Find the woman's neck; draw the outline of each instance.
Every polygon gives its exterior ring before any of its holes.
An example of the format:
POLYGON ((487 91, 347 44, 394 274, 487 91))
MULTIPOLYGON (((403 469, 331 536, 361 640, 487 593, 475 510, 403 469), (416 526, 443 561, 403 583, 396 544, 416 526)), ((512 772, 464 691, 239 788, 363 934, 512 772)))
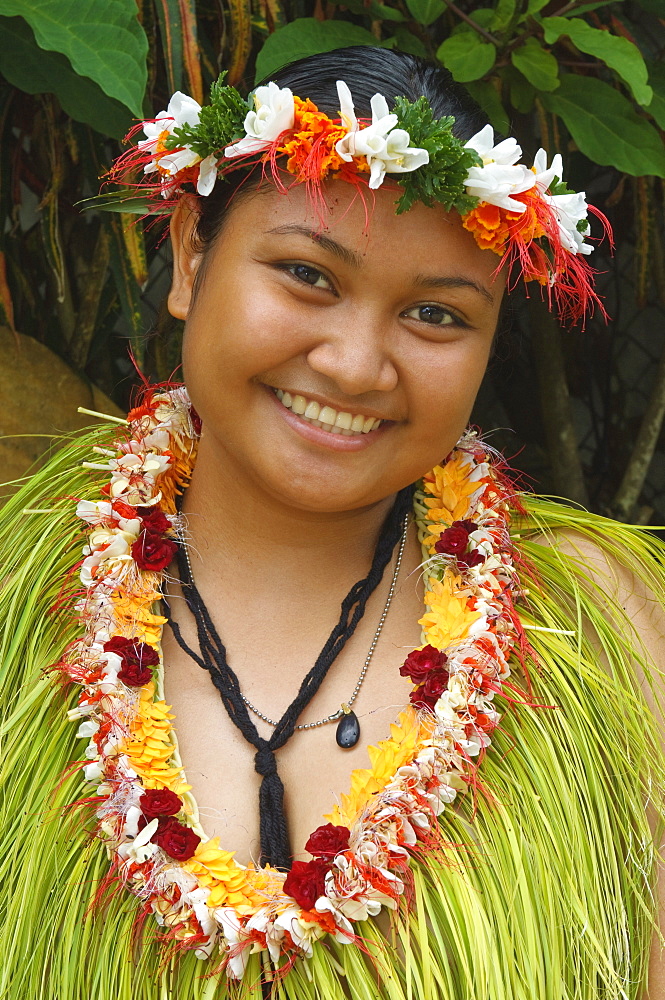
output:
POLYGON ((264 572, 286 575, 291 583, 311 583, 313 573, 329 575, 338 580, 357 579, 367 571, 384 520, 393 502, 392 496, 373 505, 345 511, 323 512, 301 509, 286 504, 243 475, 227 457, 208 447, 204 435, 191 482, 184 499, 183 510, 188 520, 188 530, 196 560, 207 575, 230 561, 238 569, 252 555, 256 556, 264 572))

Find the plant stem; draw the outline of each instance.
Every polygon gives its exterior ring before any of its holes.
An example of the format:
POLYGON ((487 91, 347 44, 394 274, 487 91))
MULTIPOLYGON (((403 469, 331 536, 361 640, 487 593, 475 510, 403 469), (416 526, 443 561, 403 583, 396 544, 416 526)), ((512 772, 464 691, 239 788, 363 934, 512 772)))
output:
POLYGON ((467 23, 478 33, 488 41, 498 47, 500 46, 500 41, 465 13, 451 0, 444 0, 451 11, 456 14, 459 18, 467 23))
POLYGON ((552 471, 553 486, 556 493, 586 507, 588 506, 588 494, 584 475, 579 455, 561 344, 561 330, 556 320, 538 294, 532 295, 528 301, 536 365, 540 389, 540 399, 552 471))
POLYGON ((665 418, 665 349, 659 361, 654 384, 627 467, 612 505, 612 511, 617 520, 629 520, 637 503, 645 481, 665 418))

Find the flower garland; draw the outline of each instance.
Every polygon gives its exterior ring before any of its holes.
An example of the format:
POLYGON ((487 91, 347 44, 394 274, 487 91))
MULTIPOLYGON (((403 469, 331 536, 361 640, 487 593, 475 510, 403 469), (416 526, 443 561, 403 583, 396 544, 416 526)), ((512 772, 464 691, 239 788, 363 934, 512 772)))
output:
POLYGON ((305 845, 313 860, 295 863, 289 874, 269 868, 243 867, 214 839, 206 840, 180 763, 171 714, 161 695, 160 636, 165 619, 154 611, 163 576, 175 553, 176 496, 188 482, 195 459, 199 428, 184 387, 167 392, 147 391, 143 404, 129 414, 129 432, 103 453, 106 460, 85 465, 111 473, 98 502, 79 501, 76 513, 90 526, 80 572, 85 591, 77 606, 85 632, 64 655, 63 668, 82 689, 77 706, 68 715, 79 722, 78 735, 88 740, 84 775, 96 786, 95 813, 116 877, 145 904, 179 947, 194 949, 200 957, 219 953, 230 978, 242 978, 250 951, 265 951, 275 965, 311 955, 315 942, 329 933, 341 944, 358 941, 354 924, 400 904, 411 857, 436 841, 437 817, 474 778, 477 756, 487 746, 500 717, 492 702, 509 674, 508 657, 525 639, 511 599, 519 590, 508 531, 511 491, 494 469, 474 433, 466 433, 446 463, 424 477, 415 502, 417 525, 425 556, 426 610, 422 619, 423 645, 409 654, 399 672, 413 681, 410 703, 392 727, 390 737, 369 750, 370 766, 352 772, 350 790, 305 845))
POLYGON ((425 96, 413 102, 397 96, 392 113, 384 96, 376 93, 371 101, 372 121, 358 120, 348 85, 338 80, 339 117, 333 120, 308 99, 304 100, 273 82, 257 87, 246 103, 235 88, 223 85, 223 76, 212 85, 209 105, 203 107, 180 91, 173 95, 166 110, 132 128, 128 140, 142 130, 146 136, 115 162, 108 176, 112 181, 125 182, 142 168, 145 180, 137 186, 149 195, 148 212, 157 210, 161 199, 171 208, 188 189, 206 197, 212 193, 217 178, 242 167, 269 169, 279 190, 285 190, 283 171, 294 176, 294 183, 306 183, 314 198, 321 197, 321 184, 327 177, 338 177, 357 185, 364 181, 376 191, 391 174, 403 189, 395 207, 398 215, 418 201, 456 210, 480 247, 497 253, 510 272, 515 266, 526 281, 535 280, 552 290, 561 318, 575 323, 596 305, 605 313, 593 288, 592 271, 584 258, 595 248, 585 240, 589 233, 588 211, 599 217, 607 234, 610 226, 601 212, 587 204, 584 192, 571 192, 563 181, 562 157, 557 154, 548 168, 546 151, 539 149, 531 168, 519 162, 523 152, 513 137, 496 143, 492 127, 487 125, 464 144, 453 135, 454 117, 435 119, 425 96))

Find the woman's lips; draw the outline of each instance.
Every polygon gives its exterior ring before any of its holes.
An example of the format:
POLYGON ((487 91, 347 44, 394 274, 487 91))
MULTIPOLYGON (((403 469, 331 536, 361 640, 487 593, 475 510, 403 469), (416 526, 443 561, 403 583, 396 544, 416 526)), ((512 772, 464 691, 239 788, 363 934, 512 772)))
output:
MULTIPOLYGON (((356 451, 361 450, 375 442, 385 431, 392 422, 363 416, 363 428, 367 421, 372 421, 373 429, 357 431, 339 426, 333 431, 334 423, 329 430, 312 422, 314 417, 304 417, 309 405, 309 411, 312 415, 314 411, 306 397, 298 397, 305 401, 305 411, 301 416, 282 403, 277 395, 277 390, 271 387, 266 387, 279 413, 288 424, 305 439, 334 450, 343 451, 356 451), (345 429, 348 433, 342 433, 345 429)), ((319 413, 326 409, 331 412, 323 414, 329 420, 334 419, 336 422, 341 413, 343 423, 347 422, 343 415, 345 411, 336 411, 329 407, 319 407, 319 413)), ((352 425, 354 415, 350 415, 352 425)), ((293 400, 292 394, 286 394, 293 400)), ((359 419, 355 426, 359 426, 359 419)))

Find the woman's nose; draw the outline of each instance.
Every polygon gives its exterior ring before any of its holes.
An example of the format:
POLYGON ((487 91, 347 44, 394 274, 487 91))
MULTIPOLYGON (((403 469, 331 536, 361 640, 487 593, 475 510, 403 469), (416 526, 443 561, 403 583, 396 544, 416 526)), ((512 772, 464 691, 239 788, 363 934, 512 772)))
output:
POLYGON ((387 338, 379 323, 360 318, 357 314, 344 327, 322 337, 307 355, 308 364, 314 371, 327 377, 346 395, 357 395, 374 391, 389 392, 397 386, 398 374, 388 349, 387 338))

